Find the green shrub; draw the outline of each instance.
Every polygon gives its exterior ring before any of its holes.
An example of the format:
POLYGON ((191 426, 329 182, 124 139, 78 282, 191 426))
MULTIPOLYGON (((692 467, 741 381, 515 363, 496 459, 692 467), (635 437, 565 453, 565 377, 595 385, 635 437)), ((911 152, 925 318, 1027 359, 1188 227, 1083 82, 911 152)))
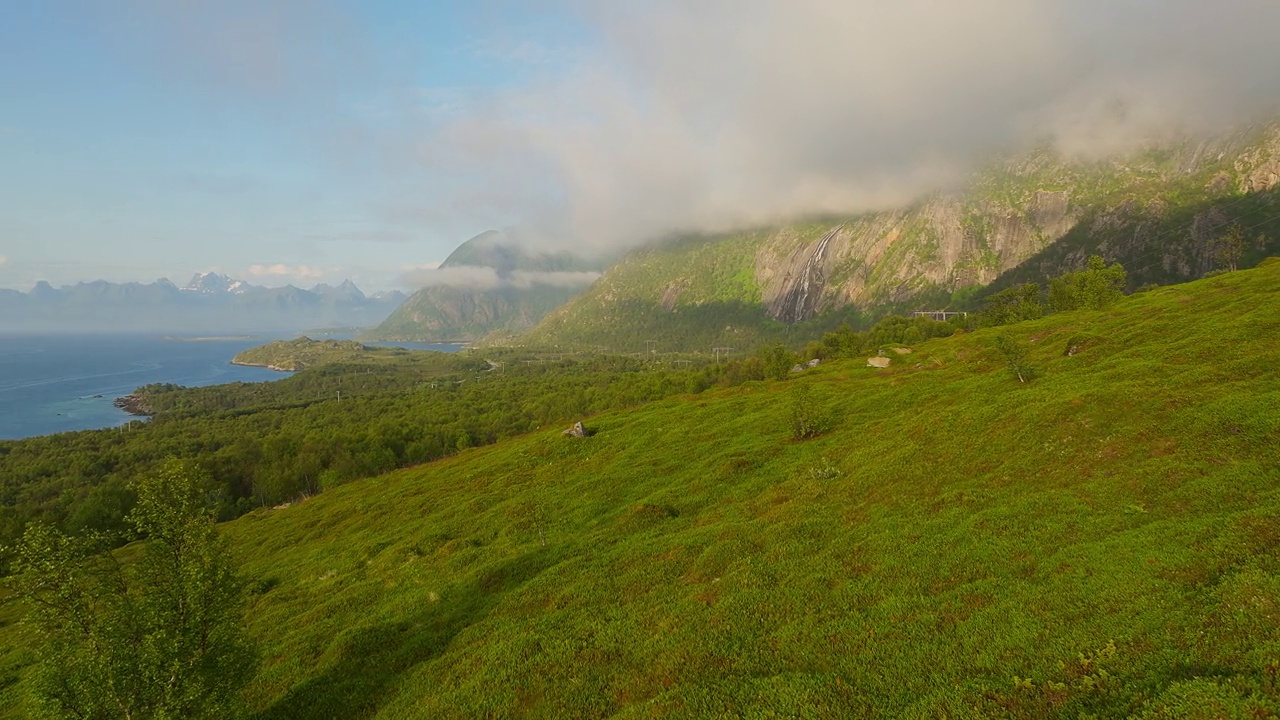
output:
POLYGON ((995 346, 1004 357, 1011 372, 1022 384, 1034 378, 1035 371, 1027 361, 1028 348, 1007 335, 1000 335, 995 340, 995 346))
POLYGON ((803 440, 813 438, 830 431, 835 425, 834 414, 818 406, 814 400, 811 387, 805 384, 796 386, 791 390, 790 403, 791 436, 795 440, 803 440))
POLYGON ((1127 275, 1123 267, 1118 263, 1107 265, 1101 257, 1096 255, 1089 258, 1087 269, 1078 272, 1067 273, 1051 281, 1049 292, 1049 305, 1053 310, 1058 312, 1081 309, 1103 309, 1122 297, 1127 280, 1127 275))

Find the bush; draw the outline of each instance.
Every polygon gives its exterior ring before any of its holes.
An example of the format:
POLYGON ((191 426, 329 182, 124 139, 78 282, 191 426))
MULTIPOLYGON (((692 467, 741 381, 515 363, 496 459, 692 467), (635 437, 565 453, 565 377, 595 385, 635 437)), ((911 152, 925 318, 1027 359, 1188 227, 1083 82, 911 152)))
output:
POLYGON ((1025 283, 994 294, 988 298, 980 318, 980 324, 987 327, 1010 324, 1042 317, 1045 309, 1040 298, 1040 286, 1035 283, 1025 283))
POLYGON ((1110 305, 1123 296, 1123 290, 1127 281, 1127 274, 1119 262, 1108 265, 1100 256, 1091 256, 1086 269, 1075 273, 1067 273, 1050 281, 1049 302, 1051 308, 1057 312, 1081 309, 1102 309, 1110 305))
POLYGON ((995 340, 995 346, 1004 357, 1011 373, 1022 383, 1032 380, 1036 371, 1027 363, 1028 349, 1008 335, 1000 335, 995 340))
POLYGON ((791 393, 791 432, 793 440, 803 440, 816 437, 829 431, 834 427, 835 421, 833 413, 819 407, 814 401, 812 391, 808 384, 793 386, 791 393))

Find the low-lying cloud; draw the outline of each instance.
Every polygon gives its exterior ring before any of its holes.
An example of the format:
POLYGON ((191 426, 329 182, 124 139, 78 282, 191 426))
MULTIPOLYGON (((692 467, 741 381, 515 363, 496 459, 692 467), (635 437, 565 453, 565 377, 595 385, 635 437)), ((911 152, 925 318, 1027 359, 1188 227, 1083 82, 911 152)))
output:
POLYGON ((966 0, 962 2, 841 0, 656 0, 646 3, 580 3, 575 6, 595 35, 578 60, 523 86, 477 96, 424 126, 416 145, 417 156, 427 172, 442 179, 437 201, 423 216, 474 215, 476 224, 536 223, 579 247, 621 247, 682 230, 714 230, 811 213, 846 213, 898 204, 961 180, 991 151, 1014 150, 1049 140, 1067 153, 1093 155, 1116 152, 1171 133, 1214 131, 1274 111, 1280 98, 1280 45, 1272 37, 1280 22, 1280 4, 1267 0, 1166 0, 966 0))
POLYGON ((317 279, 325 276, 325 270, 307 265, 291 265, 283 263, 274 263, 272 264, 253 264, 248 267, 248 274, 255 277, 287 277, 305 279, 317 279))
MULTIPOLYGON (((103 4, 96 20, 139 65, 252 97, 334 135, 321 152, 360 169, 377 164, 389 193, 379 206, 389 225, 461 235, 495 227, 524 226, 539 247, 596 251, 629 246, 679 231, 711 231, 818 213, 850 213, 895 205, 961 182, 985 156, 1048 142, 1073 155, 1102 156, 1175 133, 1207 133, 1269 115, 1280 106, 1279 2, 1257 0, 657 0, 642 3, 551 0, 538 9, 555 15, 553 24, 580 28, 555 40, 503 23, 505 17, 529 17, 527 4, 504 0, 477 2, 470 59, 517 69, 495 87, 406 87, 406 79, 421 75, 406 47, 382 58, 349 6, 334 0, 129 1, 103 4), (350 109, 350 97, 377 97, 362 111, 350 109)), ((362 242, 397 241, 404 235, 376 230, 362 242)))
POLYGON ((573 288, 584 287, 591 284, 601 275, 597 272, 581 271, 526 271, 518 270, 503 274, 490 267, 461 265, 448 267, 415 269, 404 272, 401 277, 401 283, 406 287, 419 288, 444 286, 482 290, 489 290, 501 287, 527 289, 538 285, 573 288))
POLYGON ((0 267, 6 266, 9 262, 9 258, 3 255, 0 255, 0 267))

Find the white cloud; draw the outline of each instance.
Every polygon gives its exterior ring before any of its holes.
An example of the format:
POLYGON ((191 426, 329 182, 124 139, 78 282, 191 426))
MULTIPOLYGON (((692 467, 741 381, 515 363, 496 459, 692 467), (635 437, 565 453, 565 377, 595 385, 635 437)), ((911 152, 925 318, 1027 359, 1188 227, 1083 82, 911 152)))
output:
POLYGON ((463 287, 484 290, 499 286, 503 282, 494 268, 480 266, 455 266, 444 268, 421 268, 407 271, 400 276, 402 284, 409 287, 420 288, 438 286, 463 287))
POLYGON ((560 287, 584 287, 591 284, 600 277, 601 273, 592 271, 553 271, 549 272, 529 271, 516 271, 511 274, 509 283, 518 287, 529 287, 535 285, 546 285, 560 287))
POLYGON ((458 287, 485 290, 501 287, 512 287, 526 289, 536 285, 563 287, 584 287, 592 283, 601 275, 597 272, 581 271, 564 271, 550 272, 518 270, 501 274, 492 268, 480 266, 453 266, 441 268, 422 268, 407 270, 401 275, 401 282, 404 286, 415 288, 438 286, 458 287))
POLYGON ((326 272, 321 269, 306 265, 289 265, 282 263, 272 264, 253 264, 248 267, 248 274, 257 277, 288 277, 304 279, 317 279, 325 276, 326 272))
POLYGON ((524 85, 470 98, 448 120, 423 124, 414 151, 430 176, 444 178, 423 217, 472 216, 475 225, 524 222, 552 228, 548 235, 581 247, 626 245, 685 229, 713 230, 810 213, 845 213, 897 204, 963 179, 979 158, 993 150, 1014 150, 1048 138, 1068 152, 1099 155, 1175 131, 1213 131, 1275 110, 1280 102, 1280 46, 1271 36, 1280 22, 1280 3, 1257 0, 1171 0, 1158 4, 1104 0, 968 0, 964 2, 841 0, 653 0, 642 5, 578 2, 595 44, 582 49, 583 59, 540 74, 524 85))

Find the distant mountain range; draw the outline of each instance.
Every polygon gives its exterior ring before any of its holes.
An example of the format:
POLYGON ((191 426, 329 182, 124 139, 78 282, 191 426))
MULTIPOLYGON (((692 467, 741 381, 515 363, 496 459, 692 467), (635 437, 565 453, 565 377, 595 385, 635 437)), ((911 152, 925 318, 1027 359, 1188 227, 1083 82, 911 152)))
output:
POLYGON ((273 288, 258 286, 217 273, 196 273, 188 284, 181 287, 164 278, 151 283, 115 283, 99 280, 56 288, 42 280, 28 292, 0 289, 0 333, 86 332, 288 332, 323 327, 362 327, 375 325, 385 319, 407 296, 399 291, 366 295, 348 279, 335 287, 324 283, 305 290, 290 285, 273 288))

